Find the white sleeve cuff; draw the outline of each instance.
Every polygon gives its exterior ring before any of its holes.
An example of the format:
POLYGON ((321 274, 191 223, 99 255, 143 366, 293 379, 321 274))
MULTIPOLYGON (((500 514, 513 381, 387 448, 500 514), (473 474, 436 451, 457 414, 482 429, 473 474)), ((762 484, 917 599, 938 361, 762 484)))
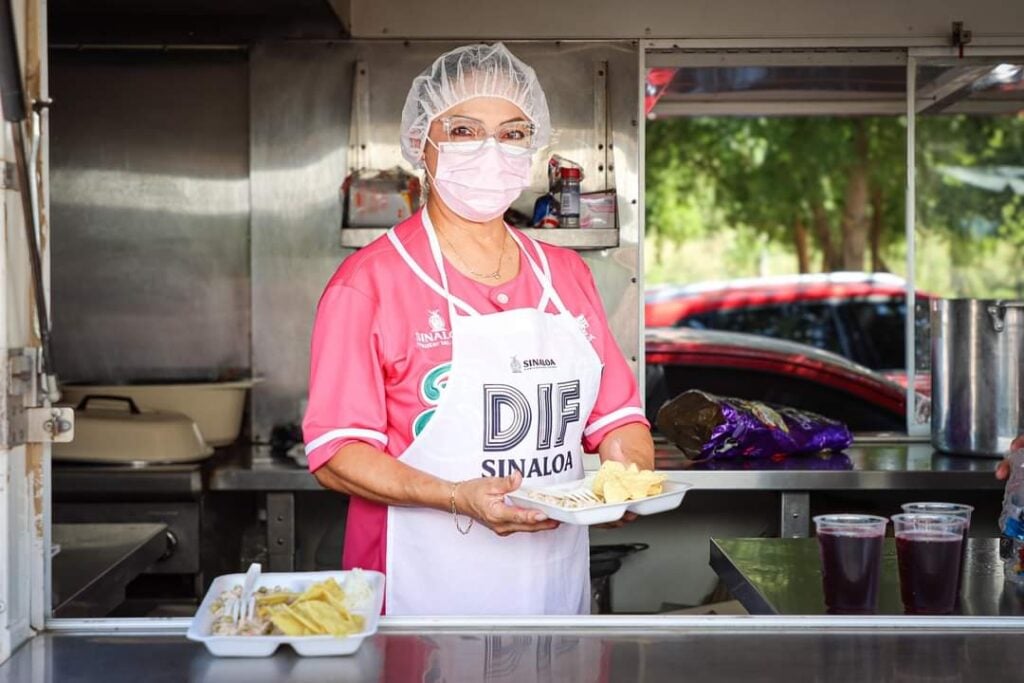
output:
POLYGON ((351 438, 352 439, 368 439, 380 442, 382 446, 386 446, 388 442, 387 436, 380 432, 372 430, 355 428, 345 428, 343 429, 334 429, 318 437, 305 445, 305 453, 308 456, 318 448, 334 440, 351 438))
POLYGON ((630 406, 612 412, 596 420, 586 427, 583 435, 588 437, 607 426, 627 417, 634 416, 638 416, 642 418, 646 418, 644 411, 638 407, 630 406))

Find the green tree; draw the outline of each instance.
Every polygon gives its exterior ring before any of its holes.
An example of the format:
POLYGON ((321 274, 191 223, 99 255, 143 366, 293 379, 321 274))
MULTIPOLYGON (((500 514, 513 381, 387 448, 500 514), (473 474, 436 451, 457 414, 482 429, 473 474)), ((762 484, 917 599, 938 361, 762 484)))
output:
POLYGON ((747 225, 767 235, 772 240, 792 244, 800 273, 812 271, 811 251, 820 252, 822 270, 863 270, 866 254, 870 253, 872 270, 887 269, 881 254, 902 223, 901 175, 903 171, 903 126, 897 119, 809 117, 771 118, 720 118, 656 120, 647 127, 647 226, 656 239, 680 240, 726 225, 747 225))
MULTIPOLYGON (((936 235, 947 240, 951 265, 949 291, 961 295, 997 290, 1006 283, 985 282, 985 276, 993 271, 985 266, 1000 246, 1011 245, 1017 264, 1024 253, 1024 114, 1007 116, 968 116, 964 115, 924 117, 918 120, 917 171, 918 179, 917 226, 922 236, 936 235), (964 281, 965 272, 972 267, 981 267, 973 282, 964 281)), ((1020 269, 1016 267, 1015 297, 1022 295, 1020 269)))

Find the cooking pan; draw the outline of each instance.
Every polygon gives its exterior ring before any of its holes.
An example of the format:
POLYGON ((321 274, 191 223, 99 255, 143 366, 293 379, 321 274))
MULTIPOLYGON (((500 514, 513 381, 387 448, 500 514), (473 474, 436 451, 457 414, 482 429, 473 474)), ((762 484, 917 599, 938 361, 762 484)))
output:
POLYGON ((238 438, 243 418, 247 391, 260 380, 248 379, 239 381, 217 382, 185 382, 108 385, 73 384, 62 387, 64 399, 69 402, 76 402, 89 395, 104 395, 130 398, 140 409, 181 413, 190 417, 198 426, 204 440, 214 448, 231 444, 238 438))
POLYGON ((131 398, 105 395, 87 395, 75 407, 75 436, 72 442, 52 444, 54 460, 100 463, 122 463, 145 464, 190 462, 204 459, 213 453, 213 449, 205 443, 195 422, 186 415, 172 412, 142 411, 131 398))

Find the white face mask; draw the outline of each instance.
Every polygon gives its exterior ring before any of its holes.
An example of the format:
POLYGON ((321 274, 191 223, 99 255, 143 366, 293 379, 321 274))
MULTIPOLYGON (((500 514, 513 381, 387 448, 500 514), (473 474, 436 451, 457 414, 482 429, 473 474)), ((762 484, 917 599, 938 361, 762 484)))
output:
POLYGON ((475 222, 487 222, 502 215, 528 185, 532 160, 531 150, 511 145, 500 144, 491 138, 478 148, 478 142, 445 142, 438 145, 428 139, 438 150, 438 156, 435 174, 431 177, 431 186, 450 209, 467 220, 475 222))

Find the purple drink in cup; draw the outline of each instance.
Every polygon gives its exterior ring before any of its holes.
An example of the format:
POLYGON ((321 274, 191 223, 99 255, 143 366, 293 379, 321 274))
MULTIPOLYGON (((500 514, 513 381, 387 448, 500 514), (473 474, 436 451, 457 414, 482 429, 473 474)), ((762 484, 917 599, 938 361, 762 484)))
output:
POLYGON ((960 569, 965 521, 962 517, 919 513, 905 513, 893 516, 899 569, 901 597, 906 612, 913 614, 947 614, 953 611, 957 596, 957 579, 960 569))
POLYGON ((882 542, 888 522, 885 518, 867 515, 844 514, 818 516, 814 518, 820 549, 824 598, 828 612, 835 614, 867 614, 875 612, 877 608, 882 542))
POLYGON ((961 553, 961 561, 957 584, 957 596, 961 594, 963 582, 964 567, 966 563, 967 540, 971 524, 971 515, 974 508, 970 505, 940 502, 916 502, 912 503, 906 503, 901 506, 904 513, 916 513, 950 515, 962 518, 965 520, 961 553))

